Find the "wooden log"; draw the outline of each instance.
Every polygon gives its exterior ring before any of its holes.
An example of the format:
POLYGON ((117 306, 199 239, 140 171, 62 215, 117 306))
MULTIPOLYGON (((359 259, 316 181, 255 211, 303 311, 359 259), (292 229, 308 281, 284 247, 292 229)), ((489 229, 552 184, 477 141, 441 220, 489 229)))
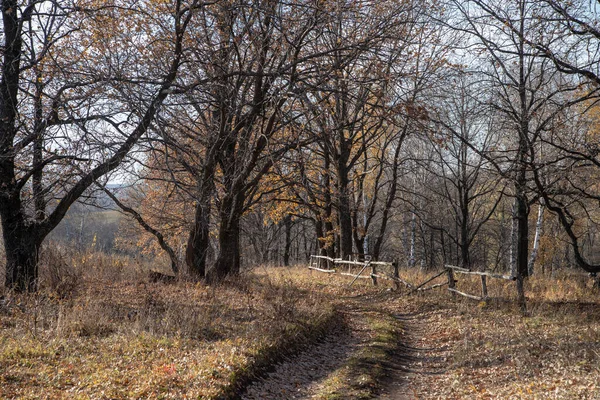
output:
POLYGON ((335 260, 327 256, 315 255, 311 255, 311 258, 324 259, 330 260, 332 261, 335 260))
POLYGON ((355 265, 363 266, 371 263, 368 262, 364 262, 348 260, 335 259, 334 262, 335 264, 354 265, 355 265))
MULTIPOLYGON (((341 272, 340 275, 349 276, 353 277, 356 279, 370 279, 371 277, 372 276, 362 275, 357 275, 350 273, 341 272)), ((354 282, 353 280, 352 284, 354 282)))
POLYGON ((311 270, 313 270, 321 272, 330 273, 334 273, 337 271, 334 269, 324 269, 316 267, 312 267, 312 266, 308 268, 311 270))
POLYGON ((373 261, 372 261, 370 262, 372 265, 387 266, 393 266, 394 263, 392 262, 373 261))
POLYGON ((415 288, 414 287, 413 291, 418 291, 419 289, 420 288, 424 286, 428 283, 432 281, 447 272, 445 270, 441 272, 427 280, 419 285, 415 288))
POLYGON ((359 273, 349 285, 350 286, 355 282, 368 266, 369 266, 370 262, 369 260, 360 271, 359 273))
POLYGON ((453 288, 448 287, 450 288, 447 289, 453 293, 454 293, 476 300, 483 300, 481 297, 473 295, 459 291, 453 288))
POLYGON ((471 270, 464 268, 456 266, 446 264, 445 267, 445 268, 449 268, 453 270, 458 271, 471 272, 471 270))
POLYGON ((441 287, 448 285, 448 282, 445 282, 441 283, 426 287, 423 287, 416 290, 420 291, 426 291, 441 287))
POLYGON ((467 275, 474 275, 485 276, 500 279, 515 281, 517 277, 514 277, 507 275, 496 274, 494 273, 483 271, 478 271, 458 270, 454 269, 453 268, 454 272, 467 275))

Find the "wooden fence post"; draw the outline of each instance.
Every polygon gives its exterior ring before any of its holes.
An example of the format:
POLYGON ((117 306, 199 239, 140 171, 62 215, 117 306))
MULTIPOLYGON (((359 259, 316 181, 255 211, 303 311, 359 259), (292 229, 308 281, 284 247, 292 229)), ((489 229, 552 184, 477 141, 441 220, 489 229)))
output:
POLYGON ((394 260, 392 264, 393 268, 394 286, 394 288, 397 292, 400 288, 399 275, 399 268, 398 261, 396 260, 394 260))
MULTIPOLYGON (((455 287, 455 283, 454 274, 452 268, 450 268, 446 267, 448 276, 448 285, 449 289, 454 289, 455 287)), ((453 291, 451 296, 456 297, 456 295, 453 291)))
POLYGON ((374 264, 372 264, 371 279, 372 277, 373 285, 376 286, 377 286, 377 279, 376 272, 377 274, 376 265, 374 264))
POLYGON ((488 298, 487 279, 488 278, 484 275, 481 275, 482 294, 482 297, 484 300, 488 298))
POLYGON ((590 273, 590 277, 591 277, 593 281, 593 285, 592 287, 593 289, 600 290, 600 278, 597 273, 590 273))

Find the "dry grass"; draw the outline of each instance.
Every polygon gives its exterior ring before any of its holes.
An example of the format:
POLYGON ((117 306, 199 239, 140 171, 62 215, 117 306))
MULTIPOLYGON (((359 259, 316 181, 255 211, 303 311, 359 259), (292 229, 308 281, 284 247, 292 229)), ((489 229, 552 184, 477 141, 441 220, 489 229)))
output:
MULTIPOLYGON (((69 273, 79 275, 76 287, 66 294, 49 286, 36 295, 19 295, 6 293, 0 313, 0 398, 44 399, 111 398, 216 398, 230 394, 254 372, 263 368, 283 349, 291 349, 331 323, 334 310, 319 292, 306 292, 276 271, 248 275, 218 287, 208 287, 185 282, 168 285, 150 283, 140 278, 130 280, 105 278, 115 273, 122 278, 123 272, 97 269, 95 273, 80 270, 81 266, 71 264, 69 273)), ((122 268, 113 260, 103 260, 104 268, 122 268)), ((88 258, 87 263, 100 255, 88 258)))
MULTIPOLYGON (((304 268, 258 268, 220 287, 209 287, 184 281, 169 285, 148 282, 145 276, 150 267, 142 262, 93 254, 47 254, 44 261, 55 268, 46 270, 41 292, 32 296, 5 293, 0 308, 0 398, 48 399, 107 398, 218 398, 230 396, 254 374, 261 371, 285 351, 292 352, 322 332, 335 320, 335 309, 342 307, 365 310, 358 313, 375 340, 351 357, 344 366, 329 377, 320 398, 366 398, 375 394, 382 370, 363 367, 379 363, 393 351, 398 326, 389 313, 417 315, 415 326, 423 330, 416 346, 440 350, 422 353, 423 369, 435 363, 437 374, 416 374, 411 378, 408 390, 415 398, 468 399, 600 399, 600 295, 592 289, 589 281, 567 276, 531 278, 527 284, 529 316, 522 316, 516 304, 514 283, 489 280, 490 301, 482 302, 453 297, 443 288, 423 294, 388 292, 389 282, 373 288, 367 280, 348 286, 351 278, 308 271, 304 268)), ((480 280, 460 275, 458 289, 478 295, 480 280)), ((431 275, 415 270, 400 273, 409 282, 421 282, 431 275)))
MULTIPOLYGON (((436 365, 438 374, 428 375, 418 374, 411 380, 410 391, 416 399, 600 399, 600 294, 591 287, 592 281, 579 277, 562 275, 554 277, 533 276, 526 285, 528 301, 528 316, 522 316, 517 305, 514 283, 492 279, 488 282, 491 299, 485 302, 453 297, 444 290, 437 289, 437 293, 397 298, 397 306, 420 316, 423 332, 419 343, 420 347, 438 349, 422 356, 425 363, 434 363, 434 358, 443 360, 436 365)), ((478 295, 480 291, 480 280, 460 275, 458 289, 478 295)), ((423 281, 425 276, 413 271, 414 281, 423 281)))

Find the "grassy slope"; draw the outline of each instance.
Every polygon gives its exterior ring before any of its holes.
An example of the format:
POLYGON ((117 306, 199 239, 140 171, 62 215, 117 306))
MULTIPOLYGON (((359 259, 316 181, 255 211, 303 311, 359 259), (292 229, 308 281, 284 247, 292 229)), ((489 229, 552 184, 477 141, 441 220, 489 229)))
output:
MULTIPOLYGON (((600 399, 600 294, 591 289, 591 282, 564 276, 554 278, 534 276, 527 285, 528 301, 528 316, 522 316, 516 304, 513 284, 494 280, 489 283, 490 295, 496 299, 481 302, 460 298, 453 299, 448 293, 441 291, 425 296, 399 297, 395 304, 405 312, 419 314, 416 325, 423 330, 417 346, 436 350, 424 356, 439 359, 436 374, 416 374, 412 380, 408 391, 421 399, 600 399)), ((478 279, 459 279, 459 289, 475 294, 479 288, 478 279)))
POLYGON ((112 283, 101 280, 83 283, 76 294, 67 299, 60 299, 47 292, 36 295, 6 295, 10 303, 0 309, 0 398, 70 398, 224 398, 283 351, 291 351, 333 325, 334 311, 319 294, 307 293, 277 277, 247 278, 245 281, 214 288, 184 283, 169 286, 145 283, 112 283))

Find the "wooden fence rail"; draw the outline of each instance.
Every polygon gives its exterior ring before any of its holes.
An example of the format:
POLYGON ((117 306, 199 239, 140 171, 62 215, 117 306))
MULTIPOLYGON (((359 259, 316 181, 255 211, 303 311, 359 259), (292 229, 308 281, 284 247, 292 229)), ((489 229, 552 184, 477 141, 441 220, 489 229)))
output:
POLYGON ((448 276, 448 290, 452 293, 461 295, 465 297, 477 300, 484 300, 488 298, 487 277, 505 280, 515 281, 516 277, 484 271, 472 271, 461 267, 450 265, 444 265, 448 276), (481 282, 481 296, 471 294, 459 291, 455 287, 456 281, 454 275, 454 273, 480 276, 481 282))
POLYGON ((442 271, 435 274, 420 284, 414 284, 405 280, 400 277, 398 265, 396 261, 392 262, 372 261, 368 259, 364 261, 350 260, 346 260, 317 255, 312 255, 309 269, 326 273, 338 273, 338 269, 343 266, 348 266, 347 271, 340 271, 339 274, 352 277, 351 285, 359 279, 371 279, 374 285, 378 285, 378 279, 392 280, 396 289, 399 289, 401 284, 410 289, 410 293, 421 292, 427 291, 446 286, 448 291, 454 295, 458 295, 477 300, 484 300, 489 297, 488 288, 488 278, 515 281, 517 277, 485 271, 473 271, 462 267, 451 265, 445 265, 442 271), (481 295, 472 294, 461 291, 456 288, 456 274, 480 276, 481 285, 481 295), (425 286, 446 273, 447 277, 446 282, 440 282, 425 286), (358 273, 351 271, 353 267, 362 267, 358 273), (370 273, 363 275, 364 271, 370 271, 370 273), (382 267, 379 271, 377 267, 382 267))
MULTIPOLYGON (((405 280, 400 277, 398 262, 371 261, 368 257, 365 261, 351 260, 346 260, 317 255, 312 255, 309 269, 325 273, 337 273, 336 267, 348 266, 347 272, 340 271, 339 274, 352 277, 351 285, 359 279, 371 279, 374 285, 378 285, 378 279, 390 280, 394 282, 395 289, 399 290, 401 284, 407 287, 410 293, 424 292, 445 286, 454 298, 457 295, 480 301, 489 299, 488 284, 488 278, 512 281, 517 281, 517 287, 520 281, 514 276, 501 274, 488 271, 476 271, 453 265, 444 265, 442 272, 437 272, 420 284, 414 284, 405 280), (477 295, 461 291, 456 288, 456 274, 479 276, 481 284, 481 294, 477 295), (445 282, 431 283, 444 274, 448 275, 445 282), (358 273, 352 272, 352 267, 362 267, 358 273), (371 270, 369 274, 363 275, 364 272, 371 270)), ((586 276, 591 278, 595 289, 600 290, 600 276, 593 273, 588 274, 580 273, 576 276, 586 276)), ((525 303, 523 299, 522 309, 525 310, 525 303)))
POLYGON ((374 285, 378 284, 378 279, 385 279, 395 281, 396 290, 399 286, 399 282, 409 286, 409 283, 399 278, 398 263, 394 262, 373 261, 369 260, 364 261, 348 260, 317 255, 311 255, 311 262, 308 268, 319 272, 332 273, 337 273, 335 267, 344 265, 348 266, 347 272, 339 272, 340 275, 350 276, 354 278, 350 284, 351 285, 358 279, 371 279, 374 285), (362 267, 358 274, 351 272, 351 266, 357 266, 362 267), (387 268, 392 272, 378 271, 378 267, 387 268), (365 270, 370 269, 369 275, 362 275, 365 270), (323 263, 325 263, 326 268, 323 268, 323 263))

